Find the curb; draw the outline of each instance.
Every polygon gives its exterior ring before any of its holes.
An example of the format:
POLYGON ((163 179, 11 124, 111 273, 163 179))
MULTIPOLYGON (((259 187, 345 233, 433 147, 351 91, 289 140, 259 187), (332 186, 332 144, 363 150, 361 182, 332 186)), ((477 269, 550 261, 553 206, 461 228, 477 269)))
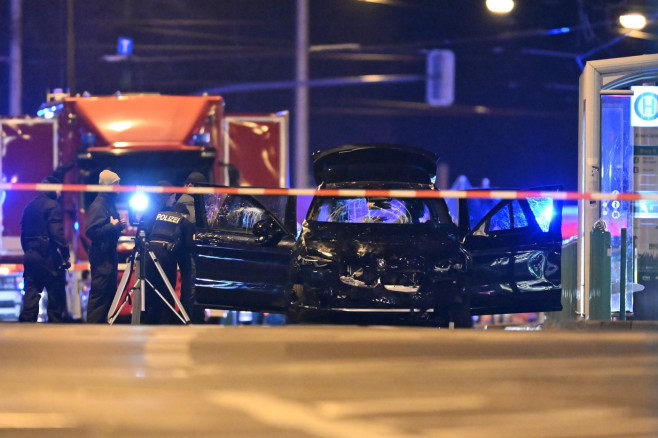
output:
POLYGON ((610 331, 658 331, 658 321, 636 321, 630 320, 620 321, 598 320, 580 320, 576 321, 565 321, 555 324, 556 329, 592 331, 599 331, 603 330, 610 331))

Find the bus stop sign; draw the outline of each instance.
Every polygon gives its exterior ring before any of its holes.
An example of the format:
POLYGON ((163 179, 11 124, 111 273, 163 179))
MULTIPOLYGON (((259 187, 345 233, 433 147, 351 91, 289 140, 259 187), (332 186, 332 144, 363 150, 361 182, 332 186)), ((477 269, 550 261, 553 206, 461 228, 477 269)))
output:
POLYGON ((658 87, 654 86, 634 86, 632 89, 634 93, 631 99, 631 126, 640 127, 654 127, 658 126, 658 87))

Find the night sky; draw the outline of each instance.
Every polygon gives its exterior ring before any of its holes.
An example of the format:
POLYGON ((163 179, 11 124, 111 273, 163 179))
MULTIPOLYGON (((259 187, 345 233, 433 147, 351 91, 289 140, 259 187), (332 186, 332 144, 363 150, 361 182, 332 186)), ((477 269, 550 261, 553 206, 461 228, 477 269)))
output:
MULTIPOLYGON (((450 168, 450 182, 463 173, 476 185, 486 176, 495 187, 527 187, 560 184, 570 191, 577 188, 578 83, 582 63, 590 60, 655 53, 655 44, 646 39, 621 38, 615 21, 621 1, 583 0, 520 0, 510 17, 493 17, 486 10, 483 0, 389 0, 386 5, 353 0, 310 0, 310 80, 346 78, 376 74, 425 75, 425 53, 432 49, 453 49, 456 59, 455 103, 451 106, 434 108, 425 103, 425 81, 313 87, 310 94, 310 151, 342 144, 360 142, 384 142, 413 145, 435 151, 450 168), (568 33, 550 32, 568 26, 568 33), (353 48, 339 50, 344 43, 353 48)), ((23 112, 34 116, 48 89, 63 87, 99 95, 133 91, 172 94, 195 94, 210 90, 225 96, 227 113, 291 111, 291 150, 294 144, 294 93, 291 88, 271 89, 268 83, 292 81, 294 74, 296 0, 74 0, 75 68, 72 85, 67 82, 67 0, 23 0, 23 112), (130 63, 107 62, 103 56, 115 54, 119 35, 134 39, 134 56, 130 63), (237 84, 252 91, 231 91, 237 84)), ((0 0, 0 58, 8 55, 9 29, 9 0, 0 0)), ((8 64, 0 63, 0 114, 8 114, 8 64)))

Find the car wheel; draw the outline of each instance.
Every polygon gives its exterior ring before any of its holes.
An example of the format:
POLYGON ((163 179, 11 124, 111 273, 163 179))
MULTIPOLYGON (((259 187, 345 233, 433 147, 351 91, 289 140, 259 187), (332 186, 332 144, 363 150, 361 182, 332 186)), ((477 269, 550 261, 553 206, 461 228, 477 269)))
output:
POLYGON ((471 315, 470 302, 468 294, 464 288, 457 290, 453 287, 447 287, 437 294, 437 299, 435 300, 434 313, 434 322, 437 327, 449 327, 452 321, 455 328, 471 328, 473 324, 471 315))
POLYGON ((451 315, 450 310, 445 304, 440 306, 436 306, 434 311, 433 318, 433 325, 440 328, 449 328, 451 320, 451 315))
POLYGON ((470 308, 470 303, 468 299, 466 299, 465 294, 460 294, 455 296, 450 309, 451 318, 454 324, 454 328, 472 328, 473 324, 472 319, 470 308))
POLYGON ((297 306, 292 306, 288 308, 286 315, 286 322, 289 324, 299 324, 303 322, 303 311, 297 306))
POLYGON ((191 311, 191 314, 188 315, 192 324, 203 324, 207 323, 205 313, 205 308, 204 306, 194 305, 191 311))

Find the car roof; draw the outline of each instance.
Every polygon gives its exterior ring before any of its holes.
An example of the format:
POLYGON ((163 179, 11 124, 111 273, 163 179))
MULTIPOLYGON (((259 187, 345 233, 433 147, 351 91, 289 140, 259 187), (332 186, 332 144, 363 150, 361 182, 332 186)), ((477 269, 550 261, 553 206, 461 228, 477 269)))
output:
POLYGON ((428 184, 432 184, 432 179, 436 173, 436 166, 437 156, 432 152, 419 148, 402 145, 378 143, 354 144, 343 145, 316 152, 312 156, 314 176, 317 184, 342 183, 373 181, 428 184))

